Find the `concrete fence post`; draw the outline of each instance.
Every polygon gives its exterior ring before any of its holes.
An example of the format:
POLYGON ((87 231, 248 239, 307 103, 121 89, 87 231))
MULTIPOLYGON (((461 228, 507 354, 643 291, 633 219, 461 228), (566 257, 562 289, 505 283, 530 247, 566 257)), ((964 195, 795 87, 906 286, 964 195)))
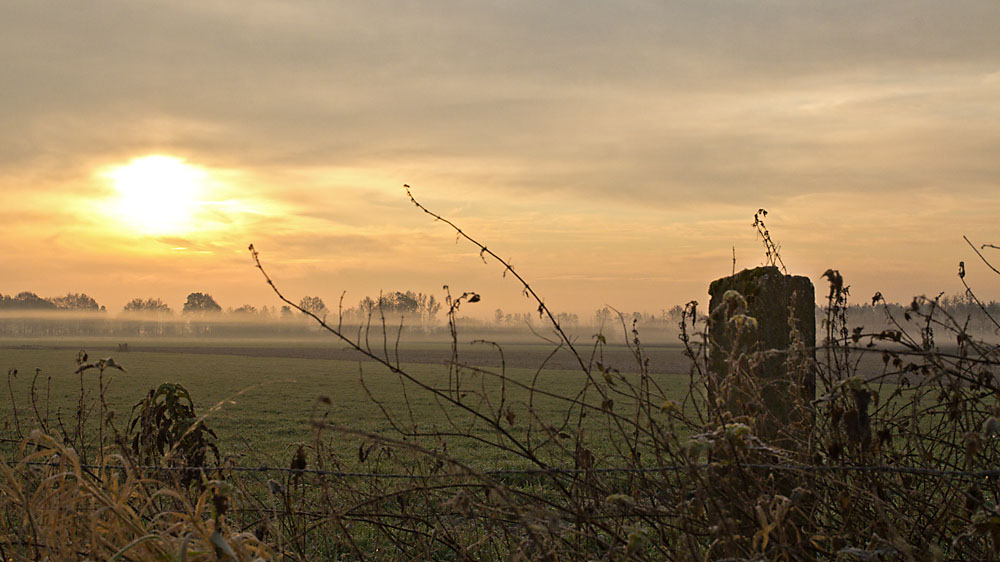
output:
POLYGON ((751 425, 760 439, 788 447, 806 436, 813 422, 808 406, 815 398, 815 344, 816 340, 814 287, 808 277, 783 275, 777 267, 769 266, 742 271, 711 283, 709 312, 710 364, 709 399, 716 401, 711 407, 731 413, 731 420, 741 418, 751 425))

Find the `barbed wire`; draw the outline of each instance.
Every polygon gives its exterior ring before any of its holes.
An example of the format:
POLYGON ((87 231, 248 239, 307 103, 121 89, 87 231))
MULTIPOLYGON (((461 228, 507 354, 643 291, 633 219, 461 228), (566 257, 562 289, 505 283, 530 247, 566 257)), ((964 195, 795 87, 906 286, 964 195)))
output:
MULTIPOLYGON (((548 475, 574 475, 623 473, 640 474, 662 472, 678 472, 691 470, 722 469, 769 470, 796 472, 852 472, 889 473, 956 478, 988 479, 1000 477, 1000 469, 971 471, 888 465, 821 465, 738 463, 706 463, 644 467, 570 468, 547 467, 543 468, 489 470, 479 472, 467 470, 459 472, 426 474, 359 472, 265 466, 252 467, 219 465, 215 466, 165 466, 108 464, 104 465, 82 464, 77 465, 82 469, 95 470, 106 469, 175 472, 222 472, 308 474, 346 478, 409 479, 448 478, 479 475, 490 477, 548 475)), ((62 463, 34 461, 22 463, 7 461, 7 466, 14 467, 20 465, 59 467, 62 463)))

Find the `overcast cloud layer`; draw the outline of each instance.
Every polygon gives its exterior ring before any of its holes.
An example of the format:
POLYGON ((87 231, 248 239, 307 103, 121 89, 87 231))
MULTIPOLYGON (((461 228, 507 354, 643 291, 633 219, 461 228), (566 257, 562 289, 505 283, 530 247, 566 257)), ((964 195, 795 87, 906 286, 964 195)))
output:
MULTIPOLYGON (((101 293, 107 301, 129 300, 91 275, 75 277, 57 274, 82 249, 70 243, 96 228, 96 220, 54 203, 67 197, 101 197, 106 188, 93 180, 94 169, 153 152, 175 154, 229 176, 228 198, 268 212, 216 214, 212 237, 161 240, 163 245, 197 248, 220 259, 169 265, 197 278, 227 277, 218 287, 246 299, 265 298, 243 276, 245 239, 266 240, 303 291, 397 287, 374 276, 405 272, 407 282, 430 290, 475 265, 441 228, 415 213, 398 188, 405 180, 439 209, 461 219, 531 269, 568 309, 617 304, 626 309, 657 309, 700 296, 710 278, 728 273, 732 246, 739 247, 743 266, 758 265, 761 256, 748 226, 757 207, 768 207, 793 264, 816 281, 825 267, 841 267, 867 291, 954 292, 957 260, 973 261, 960 236, 999 243, 1000 191, 1000 2, 856 1, 514 2, 242 2, 176 1, 0 2, 0 204, 0 216, 11 232, 0 246, 19 273, 0 276, 0 293, 35 287, 101 293), (52 260, 33 277, 25 271, 42 256, 52 260)), ((105 261, 133 292, 147 285, 180 294, 191 284, 183 278, 157 286, 157 261, 115 259, 123 250, 112 237, 95 239, 79 259, 105 261)), ((983 276, 985 292, 1000 297, 996 280, 983 276)), ((471 281, 494 279, 477 270, 471 281)))

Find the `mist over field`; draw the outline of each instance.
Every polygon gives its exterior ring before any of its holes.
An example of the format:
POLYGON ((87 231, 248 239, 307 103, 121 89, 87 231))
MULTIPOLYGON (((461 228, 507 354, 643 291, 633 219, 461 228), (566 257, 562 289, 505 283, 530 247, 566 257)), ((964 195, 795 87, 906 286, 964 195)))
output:
MULTIPOLYGON (((111 312, 92 310, 0 310, 0 337, 23 338, 46 338, 75 337, 161 339, 167 338, 278 339, 311 341, 335 338, 319 326, 315 319, 300 312, 264 307, 250 311, 183 313, 140 311, 111 312)), ((589 343, 600 332, 609 343, 626 344, 637 337, 647 345, 678 345, 681 306, 655 313, 621 313, 604 306, 582 320, 577 314, 555 314, 559 325, 575 341, 589 343)), ((352 308, 343 317, 325 308, 317 313, 318 318, 348 334, 386 332, 402 342, 448 342, 452 338, 446 314, 436 312, 431 317, 380 311, 376 307, 362 314, 352 308)), ((463 315, 470 305, 455 316, 455 325, 462 342, 485 340, 501 342, 542 344, 555 341, 552 326, 547 318, 527 313, 506 314, 499 308, 492 314, 463 315)), ((980 306, 966 296, 943 297, 937 306, 951 315, 977 337, 996 339, 999 330, 989 317, 1000 314, 1000 302, 989 301, 980 306)), ((883 303, 876 306, 865 303, 848 307, 847 312, 851 327, 862 327, 868 331, 894 327, 892 316, 906 323, 917 322, 902 318, 914 304, 883 303)), ((825 313, 823 307, 816 305, 817 331, 824 331, 825 313)), ((922 303, 915 310, 927 310, 931 303, 922 303)), ((701 305, 701 314, 705 314, 705 305, 701 305)))

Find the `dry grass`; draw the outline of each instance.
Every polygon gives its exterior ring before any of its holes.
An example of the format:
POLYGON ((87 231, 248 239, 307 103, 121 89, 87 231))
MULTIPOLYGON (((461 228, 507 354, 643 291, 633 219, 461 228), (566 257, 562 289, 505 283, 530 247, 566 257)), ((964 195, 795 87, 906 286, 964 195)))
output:
POLYGON ((144 474, 130 466, 130 459, 117 455, 106 455, 104 467, 94 469, 83 467, 75 450, 38 431, 34 431, 22 444, 17 458, 0 461, 0 512, 4 513, 2 555, 5 560, 209 560, 232 559, 243 561, 271 559, 273 552, 251 534, 234 532, 225 517, 230 499, 229 485, 221 481, 206 481, 200 492, 193 494, 163 479, 144 474))
MULTIPOLYGON (((88 469, 68 444, 81 436, 50 424, 51 437, 34 430, 2 468, 2 556, 15 559, 310 560, 881 560, 1000 560, 1000 467, 999 348, 975 339, 933 299, 917 299, 905 314, 920 321, 918 333, 911 333, 885 308, 890 329, 871 333, 847 323, 848 286, 831 270, 823 342, 814 349, 795 339, 788 350, 761 349, 738 294, 702 316, 692 303, 684 316, 682 339, 691 362, 687 391, 681 399, 650 375, 637 329, 620 322, 633 355, 633 365, 608 365, 602 356, 603 336, 584 349, 562 331, 544 304, 509 264, 458 230, 520 283, 552 324, 556 349, 569 351, 577 363, 578 391, 561 394, 498 369, 475 367, 454 356, 445 381, 422 378, 398 361, 393 331, 375 309, 366 333, 351 336, 319 316, 313 319, 334 338, 381 365, 401 389, 403 400, 390 406, 365 387, 385 422, 381 432, 368 432, 329 421, 330 399, 320 399, 310 419, 312 434, 281 469, 262 473, 229 466, 187 479, 185 459, 204 459, 211 440, 202 414, 182 409, 123 428, 145 427, 146 437, 165 435, 156 447, 130 448, 136 438, 101 413, 100 467, 88 469), (773 414, 763 407, 779 390, 761 384, 760 368, 773 356, 782 356, 791 382, 815 373, 818 399, 810 400, 791 385, 784 389, 791 422, 775 428, 773 414), (518 460, 519 471, 485 472, 462 454, 468 444, 518 460), (344 439, 360 440, 357 464, 366 474, 346 474, 339 451, 344 439), (439 414, 432 422, 417 414, 415 403, 432 404, 439 414), (871 354, 881 359, 879 372, 857 371, 871 354), (724 378, 713 365, 722 358, 728 367, 724 378), (543 412, 534 406, 543 398, 549 405, 543 412)), ((447 297, 449 325, 457 340, 456 314, 478 296, 447 297)))

